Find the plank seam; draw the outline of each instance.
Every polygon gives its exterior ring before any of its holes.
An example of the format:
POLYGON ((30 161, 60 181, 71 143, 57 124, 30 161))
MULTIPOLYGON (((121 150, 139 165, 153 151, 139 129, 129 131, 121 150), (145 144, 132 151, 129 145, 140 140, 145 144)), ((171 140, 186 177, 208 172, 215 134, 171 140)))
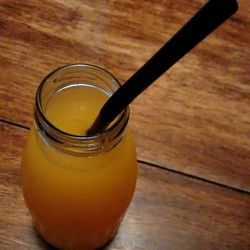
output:
MULTIPOLYGON (((147 161, 142 160, 138 160, 138 162, 152 167, 166 171, 177 174, 179 174, 186 177, 194 179, 211 184, 219 186, 223 188, 225 188, 233 190, 237 192, 248 194, 250 194, 250 192, 249 191, 234 187, 218 182, 206 179, 201 177, 186 173, 176 170, 169 168, 165 166, 158 165, 147 161)), ((24 125, 19 124, 15 122, 0 119, 0 122, 3 123, 8 124, 12 126, 21 128, 27 130, 29 130, 29 127, 24 125)))
POLYGON ((205 182, 210 184, 219 186, 223 188, 230 189, 237 192, 248 194, 250 194, 250 192, 249 191, 234 187, 229 185, 214 181, 206 179, 201 177, 186 173, 166 167, 167 166, 162 166, 146 161, 142 160, 138 160, 138 162, 143 164, 148 165, 152 167, 167 171, 173 173, 182 175, 189 178, 195 179, 200 181, 205 182))

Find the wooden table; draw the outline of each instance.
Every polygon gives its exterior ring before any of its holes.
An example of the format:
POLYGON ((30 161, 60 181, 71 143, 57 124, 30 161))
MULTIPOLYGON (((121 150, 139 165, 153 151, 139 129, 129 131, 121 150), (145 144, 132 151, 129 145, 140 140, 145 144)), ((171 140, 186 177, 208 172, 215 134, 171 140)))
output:
MULTIPOLYGON (((135 196, 115 240, 106 249, 144 249, 148 250, 183 249, 250 249, 250 62, 250 5, 248 0, 240 0, 238 12, 150 87, 131 105, 131 124, 137 144, 139 175, 135 196)), ((65 64, 83 62, 98 65, 109 70, 123 82, 166 42, 206 1, 202 0, 125 1, 95 1, 65 0, 23 1, 1 0, 0 5, 0 117, 1 121, 0 146, 0 250, 43 249, 51 249, 36 233, 32 227, 30 214, 24 204, 20 186, 20 158, 27 134, 32 121, 35 90, 42 78, 55 68, 65 64)))

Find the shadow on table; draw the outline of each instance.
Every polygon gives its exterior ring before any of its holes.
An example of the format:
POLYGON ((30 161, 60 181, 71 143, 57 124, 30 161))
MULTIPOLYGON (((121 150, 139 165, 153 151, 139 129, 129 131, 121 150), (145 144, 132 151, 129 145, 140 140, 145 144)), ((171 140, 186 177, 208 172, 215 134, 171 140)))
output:
POLYGON ((38 245, 41 249, 48 250, 59 250, 59 249, 51 245, 43 239, 43 238, 38 232, 34 226, 32 226, 32 229, 34 236, 37 240, 38 245))

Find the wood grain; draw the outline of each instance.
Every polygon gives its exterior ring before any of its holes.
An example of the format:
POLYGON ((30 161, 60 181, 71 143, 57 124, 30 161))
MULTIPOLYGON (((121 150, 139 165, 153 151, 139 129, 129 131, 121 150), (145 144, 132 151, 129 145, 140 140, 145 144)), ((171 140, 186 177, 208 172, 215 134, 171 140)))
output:
MULTIPOLYGON (((249 233, 250 225, 250 195, 243 192, 239 192, 208 183, 144 164, 140 164, 140 171, 135 196, 115 240, 105 249, 115 250, 148 249, 146 250, 188 249, 249 249, 250 245, 249 233)), ((33 228, 30 216, 24 204, 20 187, 20 159, 23 146, 27 135, 27 131, 4 123, 0 123, 1 138, 0 155, 0 250, 14 249, 23 250, 52 249, 37 234, 33 228)))
MULTIPOLYGON (((131 121, 137 144, 138 158, 143 161, 150 162, 167 168, 241 189, 250 191, 250 81, 249 64, 250 25, 250 5, 248 0, 239 0, 239 12, 215 32, 163 76, 131 105, 131 121)), ((183 0, 149 1, 82 1, 76 0, 58 1, 24 1, 2 0, 0 6, 0 119, 6 120, 27 126, 31 125, 35 91, 39 83, 44 76, 57 67, 67 63, 84 62, 99 65, 109 70, 123 82, 135 71, 185 23, 206 1, 202 0, 187 1, 183 0)))

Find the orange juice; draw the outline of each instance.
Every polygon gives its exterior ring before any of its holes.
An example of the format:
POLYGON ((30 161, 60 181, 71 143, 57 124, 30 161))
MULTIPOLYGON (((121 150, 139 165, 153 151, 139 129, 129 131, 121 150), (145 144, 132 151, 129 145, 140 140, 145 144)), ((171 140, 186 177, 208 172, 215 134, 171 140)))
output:
POLYGON ((90 139, 84 135, 92 123, 108 97, 107 93, 99 88, 84 84, 69 86, 54 93, 43 106, 44 118, 49 121, 48 126, 65 136, 73 137, 75 143, 66 148, 67 140, 60 144, 54 137, 47 128, 41 129, 42 125, 38 126, 36 121, 30 132, 27 144, 24 151, 22 161, 22 182, 24 198, 33 218, 35 225, 42 236, 51 244, 61 249, 95 249, 103 245, 113 237, 132 198, 135 187, 137 171, 135 147, 130 130, 125 127, 118 140, 105 150, 105 132, 100 143, 104 143, 97 149, 92 147, 98 135, 90 139), (75 148, 82 149, 77 140, 84 140, 84 151, 75 151, 75 148))

